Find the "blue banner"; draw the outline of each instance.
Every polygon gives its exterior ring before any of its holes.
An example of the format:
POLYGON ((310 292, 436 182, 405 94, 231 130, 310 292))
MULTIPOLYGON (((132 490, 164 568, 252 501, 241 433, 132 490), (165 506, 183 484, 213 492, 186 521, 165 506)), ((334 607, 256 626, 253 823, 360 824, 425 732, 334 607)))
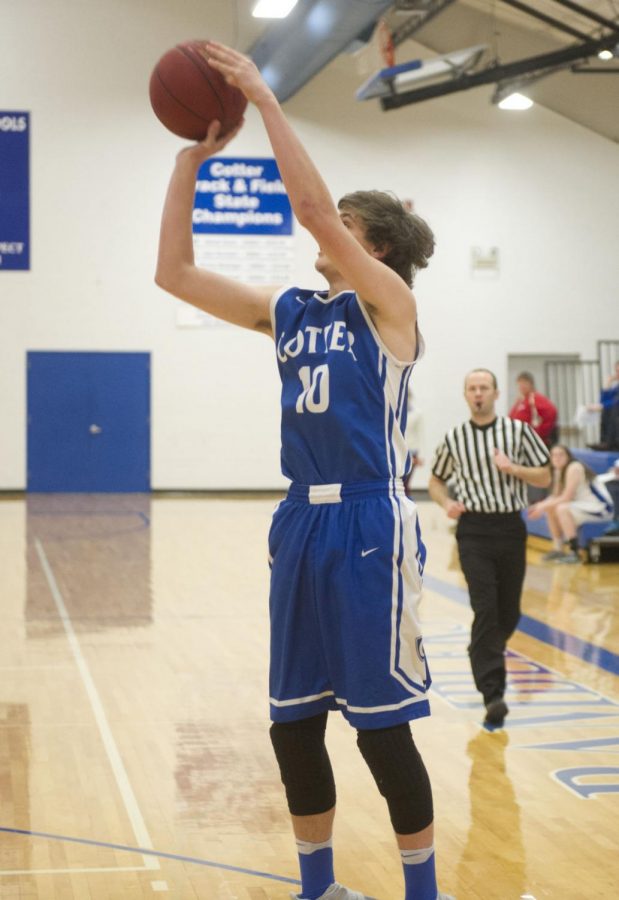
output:
POLYGON ((30 264, 29 140, 30 118, 28 112, 0 111, 0 270, 29 270, 30 264))
POLYGON ((193 214, 193 234, 272 235, 292 235, 292 209, 275 161, 271 158, 247 158, 213 157, 203 163, 198 173, 193 214))

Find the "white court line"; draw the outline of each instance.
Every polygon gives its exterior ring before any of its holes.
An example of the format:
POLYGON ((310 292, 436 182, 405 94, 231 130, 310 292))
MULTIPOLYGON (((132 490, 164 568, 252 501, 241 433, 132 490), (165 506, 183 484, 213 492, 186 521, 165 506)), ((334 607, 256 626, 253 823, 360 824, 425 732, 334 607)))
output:
MULTIPOLYGON (((154 849, 152 842, 132 788, 124 765, 111 731, 103 706, 73 627, 60 590, 40 541, 36 538, 35 546, 79 672, 89 699, 112 770, 136 839, 137 845, 146 849, 154 849)), ((161 868, 158 860, 155 856, 143 855, 144 868, 151 870, 161 868)))

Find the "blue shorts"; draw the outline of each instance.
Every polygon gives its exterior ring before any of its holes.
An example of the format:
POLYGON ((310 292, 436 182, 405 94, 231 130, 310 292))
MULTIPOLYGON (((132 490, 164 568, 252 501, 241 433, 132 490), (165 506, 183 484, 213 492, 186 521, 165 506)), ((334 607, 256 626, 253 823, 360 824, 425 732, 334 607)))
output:
POLYGON ((427 693, 431 682, 417 616, 425 552, 420 535, 415 504, 406 497, 401 481, 312 486, 292 484, 286 499, 275 509, 269 539, 271 568, 270 612, 271 622, 270 705, 272 721, 286 722, 309 717, 330 709, 339 709, 354 727, 364 729, 389 727, 430 713, 427 693))

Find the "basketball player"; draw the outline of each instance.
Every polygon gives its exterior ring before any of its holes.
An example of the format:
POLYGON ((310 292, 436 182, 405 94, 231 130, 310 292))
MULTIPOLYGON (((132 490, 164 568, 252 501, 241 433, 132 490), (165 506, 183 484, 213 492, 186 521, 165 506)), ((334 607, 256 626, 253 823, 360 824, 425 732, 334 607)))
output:
POLYGON ((416 615, 425 551, 420 539, 415 506, 405 495, 402 480, 411 464, 404 440, 407 383, 420 349, 415 302, 410 289, 413 269, 425 266, 435 244, 429 227, 389 195, 362 191, 343 198, 337 210, 320 175, 286 119, 276 99, 250 59, 217 43, 207 44, 208 60, 256 106, 263 120, 296 217, 319 243, 316 267, 330 286, 325 292, 294 287, 277 291, 244 285, 194 266, 191 223, 196 173, 205 159, 220 152, 233 135, 219 139, 219 123, 213 123, 204 142, 179 152, 163 214, 156 283, 173 294, 225 320, 272 336, 282 383, 282 470, 292 481, 287 497, 275 511, 269 538, 271 562, 271 737, 286 793, 299 853, 302 889, 298 897, 313 900, 371 900, 335 882, 331 830, 335 812, 335 783, 324 740, 328 710, 340 710, 358 733, 357 743, 388 805, 403 860, 406 900, 438 900, 434 863, 432 794, 428 774, 412 739, 409 720, 430 714, 427 696, 430 680, 416 615))
POLYGON ((457 521, 456 536, 461 567, 467 583, 474 616, 469 653, 475 684, 482 695, 486 709, 485 725, 500 728, 509 710, 504 700, 506 679, 504 655, 507 641, 516 628, 520 617, 520 600, 526 565, 526 530, 521 514, 527 503, 525 484, 546 488, 551 481, 549 453, 540 436, 524 421, 496 415, 495 405, 499 395, 496 378, 488 369, 479 368, 467 373, 463 393, 471 413, 470 420, 451 429, 436 450, 429 487, 430 496, 443 507, 448 517, 457 521), (455 498, 449 495, 448 483, 453 483, 455 498))

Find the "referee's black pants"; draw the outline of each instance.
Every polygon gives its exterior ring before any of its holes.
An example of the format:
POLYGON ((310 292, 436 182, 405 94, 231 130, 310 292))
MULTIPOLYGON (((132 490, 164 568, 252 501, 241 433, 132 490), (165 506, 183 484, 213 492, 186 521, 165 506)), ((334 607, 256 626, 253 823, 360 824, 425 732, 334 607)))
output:
POLYGON ((472 670, 477 689, 482 693, 485 702, 504 696, 506 677, 504 653, 507 641, 517 626, 520 615, 520 600, 526 565, 526 528, 519 513, 492 514, 466 513, 459 518, 456 534, 461 567, 467 583, 474 616, 469 651, 472 670))

